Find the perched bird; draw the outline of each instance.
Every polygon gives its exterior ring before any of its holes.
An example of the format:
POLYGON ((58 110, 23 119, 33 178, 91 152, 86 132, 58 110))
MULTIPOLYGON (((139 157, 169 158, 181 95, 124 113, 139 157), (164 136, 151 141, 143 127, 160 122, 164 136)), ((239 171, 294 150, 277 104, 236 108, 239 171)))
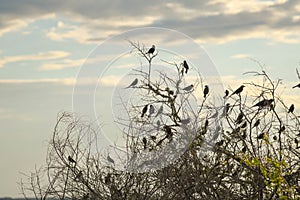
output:
POLYGON ((225 92, 225 96, 222 98, 224 98, 228 97, 229 93, 229 92, 226 88, 225 92))
POLYGON ((265 99, 261 101, 252 106, 253 107, 259 106, 258 107, 260 108, 270 106, 271 104, 274 100, 272 99, 267 100, 269 99, 267 99, 265 99))
POLYGON ((246 121, 239 127, 242 129, 246 128, 247 126, 247 121, 246 121))
POLYGON ((151 45, 153 46, 148 50, 147 54, 153 54, 155 50, 155 45, 151 45))
POLYGON ((183 66, 185 70, 186 75, 189 69, 189 67, 185 59, 183 62, 183 66))
POLYGON ((240 112, 236 120, 235 121, 236 124, 238 124, 242 123, 244 115, 241 111, 241 114, 240 112))
POLYGON ((109 156, 109 155, 108 153, 107 159, 110 163, 114 164, 115 163, 113 159, 109 156))
POLYGON ((296 87, 300 88, 300 83, 296 85, 291 88, 296 88, 296 87))
POLYGON ((157 117, 159 115, 163 113, 163 105, 161 105, 157 112, 155 117, 157 117))
POLYGON ((171 141, 173 136, 172 129, 171 130, 170 126, 165 125, 164 128, 164 129, 166 133, 166 137, 164 137, 170 140, 168 141, 171 141))
POLYGON ((206 119, 204 127, 207 128, 209 124, 209 123, 208 119, 206 119))
POLYGON ((284 131, 285 131, 285 126, 283 125, 284 126, 280 127, 279 131, 280 133, 284 131))
POLYGON ((257 127, 260 123, 260 119, 256 119, 258 120, 254 123, 253 127, 257 127))
POLYGON ((160 128, 161 123, 160 120, 157 120, 156 124, 157 126, 157 130, 161 129, 160 128))
POLYGON ((148 109, 148 105, 145 105, 142 110, 142 114, 141 117, 145 117, 144 116, 146 113, 148 109))
POLYGON ((264 138, 266 134, 264 133, 262 133, 258 135, 257 138, 258 139, 263 139, 264 138))
POLYGON ((209 89, 208 85, 205 85, 204 92, 203 91, 204 95, 204 98, 206 98, 207 94, 208 96, 209 90, 209 89))
POLYGON ((70 156, 68 156, 68 161, 71 163, 76 163, 76 161, 70 156))
POLYGON ((293 113, 295 108, 293 103, 292 105, 291 103, 291 106, 289 108, 288 113, 293 113))
POLYGON ((155 111, 155 109, 153 105, 150 105, 149 108, 149 116, 151 116, 155 111))
POLYGON ((128 88, 133 87, 137 85, 138 81, 137 77, 128 87, 125 88, 128 88))
POLYGON ((183 89, 183 90, 188 91, 192 90, 193 88, 193 84, 192 84, 184 88, 183 89))
POLYGON ((238 95, 242 92, 244 87, 246 86, 242 85, 240 87, 233 92, 230 96, 237 94, 238 95))
POLYGON ((245 145, 242 149, 242 152, 245 153, 247 149, 247 147, 245 145))
POLYGON ((226 103, 224 108, 224 112, 223 115, 227 115, 228 112, 230 108, 230 103, 226 103))
POLYGON ((142 141, 144 145, 144 149, 148 148, 147 147, 147 140, 144 136, 142 140, 142 141))

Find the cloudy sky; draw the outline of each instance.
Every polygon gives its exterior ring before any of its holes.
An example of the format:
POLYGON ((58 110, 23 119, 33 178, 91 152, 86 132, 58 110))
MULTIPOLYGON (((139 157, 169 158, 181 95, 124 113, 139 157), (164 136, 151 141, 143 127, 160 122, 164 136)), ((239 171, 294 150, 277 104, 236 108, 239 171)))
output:
MULTIPOLYGON (((72 95, 74 82, 79 71, 87 58, 95 49, 98 45, 112 37, 136 28, 153 27, 172 29, 189 36, 193 41, 203 47, 215 65, 226 87, 231 83, 232 88, 243 82, 243 72, 259 69, 253 59, 261 62, 272 77, 283 79, 283 83, 289 88, 299 81, 294 70, 300 67, 300 0, 249 0, 245 1, 231 0, 218 0, 164 1, 116 0, 112 1, 104 0, 98 1, 94 0, 76 1, 46 0, 42 1, 34 0, 0 0, 0 129, 0 196, 20 196, 17 183, 21 177, 20 172, 27 173, 44 162, 48 139, 51 135, 57 114, 62 111, 72 111, 72 95)), ((161 45, 149 37, 144 42, 147 47, 155 43, 158 49, 161 45)), ((107 88, 116 81, 115 76, 106 79, 107 88)), ((116 55, 105 55, 97 59, 110 60, 116 55)), ((300 95, 300 91, 293 91, 294 97, 300 95)), ((165 41, 173 44, 180 41, 165 41)), ((122 65, 131 66, 128 62, 122 65)))

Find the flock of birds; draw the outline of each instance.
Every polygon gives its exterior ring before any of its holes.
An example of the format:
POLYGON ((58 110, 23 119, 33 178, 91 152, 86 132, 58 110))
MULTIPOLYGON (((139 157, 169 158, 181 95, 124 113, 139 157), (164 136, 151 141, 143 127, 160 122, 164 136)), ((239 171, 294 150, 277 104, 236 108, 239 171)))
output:
MULTIPOLYGON (((269 107, 272 109, 274 99, 263 99, 251 107, 258 107, 259 109, 269 107)), ((164 140, 167 139, 172 140, 173 135, 172 128, 166 125, 162 128, 166 132, 166 136, 157 142, 156 146, 161 145, 164 140)), ((143 107, 141 114, 141 118, 145 117, 149 107, 148 117, 151 117, 155 113, 155 109, 152 104, 148 105, 148 104, 143 107)), ((229 90, 225 90, 225 96, 222 98, 228 98, 234 95, 240 95, 243 91, 246 86, 242 85, 230 94, 229 90)), ((186 60, 184 60, 181 64, 183 68, 181 71, 182 75, 187 74, 190 68, 186 60)), ((209 86, 205 84, 203 91, 203 98, 207 98, 209 91, 209 86)), ((244 114, 240 113, 235 121, 236 124, 241 124, 243 121, 244 114)), ((193 84, 192 84, 182 88, 183 91, 188 92, 192 91, 194 86, 193 84)), ((138 82, 138 78, 136 78, 130 85, 125 88, 133 88, 137 86, 138 82)), ((148 55, 155 53, 155 45, 152 46, 147 52, 148 55)), ((294 103, 293 105, 292 103, 287 112, 288 113, 293 113, 295 109, 294 103)), ((157 110, 155 117, 159 116, 163 111, 163 105, 157 110)), ((228 102, 224 107, 225 115, 229 111, 230 105, 228 102)), ((146 150, 148 141, 144 136, 142 139, 144 146, 146 150)), ((115 161, 108 154, 107 160, 114 165, 115 161)), ((70 156, 68 156, 68 161, 71 163, 76 164, 76 161, 70 156)), ((257 119, 253 126, 253 128, 258 126, 260 123, 260 119, 257 119)), ((257 136, 257 139, 263 139, 266 134, 262 133, 257 136)), ((188 124, 190 119, 184 119, 180 121, 183 124, 188 124)), ((295 138, 295 142, 297 145, 296 149, 300 148, 297 138, 295 138)), ((286 129, 283 125, 278 132, 282 132, 286 129)), ((174 92, 168 89, 168 94, 173 96, 174 92)), ((300 88, 300 83, 292 87, 293 88, 300 88)), ((205 127, 209 126, 208 125, 208 120, 205 121, 205 127)), ((155 136, 151 136, 152 141, 156 139, 155 136)), ((240 128, 247 125, 245 122, 240 128)), ((157 125, 160 126, 160 121, 158 121, 157 125)), ((80 171, 79 174, 82 175, 82 171, 80 171)))

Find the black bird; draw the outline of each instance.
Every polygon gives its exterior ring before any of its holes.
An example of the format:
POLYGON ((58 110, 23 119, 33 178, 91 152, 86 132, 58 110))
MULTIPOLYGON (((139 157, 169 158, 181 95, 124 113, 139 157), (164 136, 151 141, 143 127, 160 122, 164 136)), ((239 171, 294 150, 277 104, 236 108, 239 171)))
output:
POLYGON ((109 155, 108 153, 107 159, 110 163, 114 164, 115 163, 113 159, 109 156, 109 155))
POLYGON ((183 90, 188 91, 192 90, 193 88, 193 84, 192 84, 184 88, 183 89, 183 90))
POLYGON ((144 145, 144 149, 148 148, 147 147, 147 140, 144 136, 142 140, 142 141, 144 145))
POLYGON ((137 78, 127 87, 126 88, 134 87, 136 84, 137 86, 138 80, 137 78))
POLYGON ((185 70, 186 75, 189 69, 189 67, 185 59, 183 62, 183 66, 185 70))
POLYGON ((296 88, 296 87, 300 88, 300 83, 296 85, 291 88, 296 88))
POLYGON ((260 123, 260 119, 259 119, 254 123, 253 127, 257 127, 260 123))
POLYGON ((241 126, 240 128, 243 129, 247 127, 247 121, 245 121, 241 126))
POLYGON ((68 156, 68 161, 71 163, 76 163, 76 161, 70 156, 68 156))
POLYGON ((168 141, 171 141, 173 136, 172 129, 171 130, 170 126, 165 125, 164 128, 166 133, 166 137, 164 137, 170 140, 168 141))
POLYGON ((151 45, 153 46, 148 50, 147 54, 153 54, 155 50, 155 45, 151 45))
POLYGON ((141 117, 145 117, 144 116, 146 113, 148 109, 148 105, 145 105, 142 110, 142 114, 141 117))
POLYGON ((226 103, 225 107, 224 108, 224 115, 228 115, 227 114, 230 108, 230 103, 226 103))
POLYGON ((295 108, 293 103, 292 105, 291 103, 291 106, 289 108, 288 113, 293 113, 295 108))
POLYGON ((265 99, 261 101, 252 106, 253 107, 257 106, 261 108, 264 107, 270 106, 271 104, 274 100, 272 99, 267 100, 269 99, 267 99, 265 99))
POLYGON ((279 131, 280 133, 284 131, 285 131, 285 126, 283 125, 284 126, 280 127, 279 131))
POLYGON ((261 134, 257 136, 257 139, 263 139, 265 137, 265 133, 261 133, 261 134))
POLYGON ((149 116, 151 116, 155 111, 155 109, 153 105, 150 105, 149 110, 149 116))
POLYGON ((237 94, 238 95, 242 92, 244 87, 246 86, 242 85, 240 87, 233 92, 230 96, 237 94))
POLYGON ((236 120, 235 121, 236 124, 238 124, 242 123, 244 115, 241 111, 241 114, 240 112, 236 120))
POLYGON ((229 91, 227 90, 225 90, 225 96, 222 98, 224 98, 228 97, 229 93, 229 91))
POLYGON ((209 93, 209 89, 208 85, 205 85, 204 92, 204 97, 205 99, 208 93, 209 93))

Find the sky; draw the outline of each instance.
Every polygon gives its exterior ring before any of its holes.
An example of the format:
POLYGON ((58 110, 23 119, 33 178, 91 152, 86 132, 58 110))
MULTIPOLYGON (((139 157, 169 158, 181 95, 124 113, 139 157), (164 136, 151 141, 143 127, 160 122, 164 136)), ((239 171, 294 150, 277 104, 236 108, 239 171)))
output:
MULTIPOLYGON (((149 47, 153 44, 162 49, 172 46, 180 46, 181 41, 166 34, 162 40, 158 40, 147 33, 148 27, 155 27, 161 30, 172 30, 184 35, 203 48, 213 63, 221 78, 225 87, 236 87, 246 79, 243 73, 260 69, 253 60, 261 62, 272 78, 280 78, 289 89, 300 81, 295 72, 296 68, 300 69, 300 0, 249 0, 245 1, 231 0, 192 0, 188 1, 170 0, 159 1, 121 0, 88 0, 84 1, 36 0, 0 0, 0 145, 0 197, 8 196, 15 197, 21 196, 18 183, 22 177, 21 173, 28 173, 44 163, 48 143, 59 112, 64 111, 73 111, 74 84, 83 67, 93 63, 107 62, 119 56, 116 52, 119 46, 112 48, 108 47, 101 52, 96 51, 114 43, 112 38, 134 30, 143 30, 144 37, 139 38, 133 31, 129 38, 136 41, 142 38, 145 46, 149 47), (98 52, 97 57, 93 57, 93 52, 98 52)), ((103 94, 110 94, 109 90, 123 75, 119 71, 113 75, 103 77, 103 94)), ((288 88, 285 95, 288 100, 296 99, 300 94, 300 90, 294 90, 290 93, 288 88)), ((134 65, 125 57, 119 64, 119 69, 123 68, 127 70, 134 65)), ((105 108, 111 103, 103 100, 100 106, 104 111, 99 114, 105 116, 105 108)), ((126 43, 119 49, 131 51, 130 45, 126 43)), ((83 85, 94 84, 92 80, 84 80, 83 85)), ((105 66, 99 65, 99 73, 103 72, 105 66)), ((96 79, 100 74, 95 74, 96 79)))

